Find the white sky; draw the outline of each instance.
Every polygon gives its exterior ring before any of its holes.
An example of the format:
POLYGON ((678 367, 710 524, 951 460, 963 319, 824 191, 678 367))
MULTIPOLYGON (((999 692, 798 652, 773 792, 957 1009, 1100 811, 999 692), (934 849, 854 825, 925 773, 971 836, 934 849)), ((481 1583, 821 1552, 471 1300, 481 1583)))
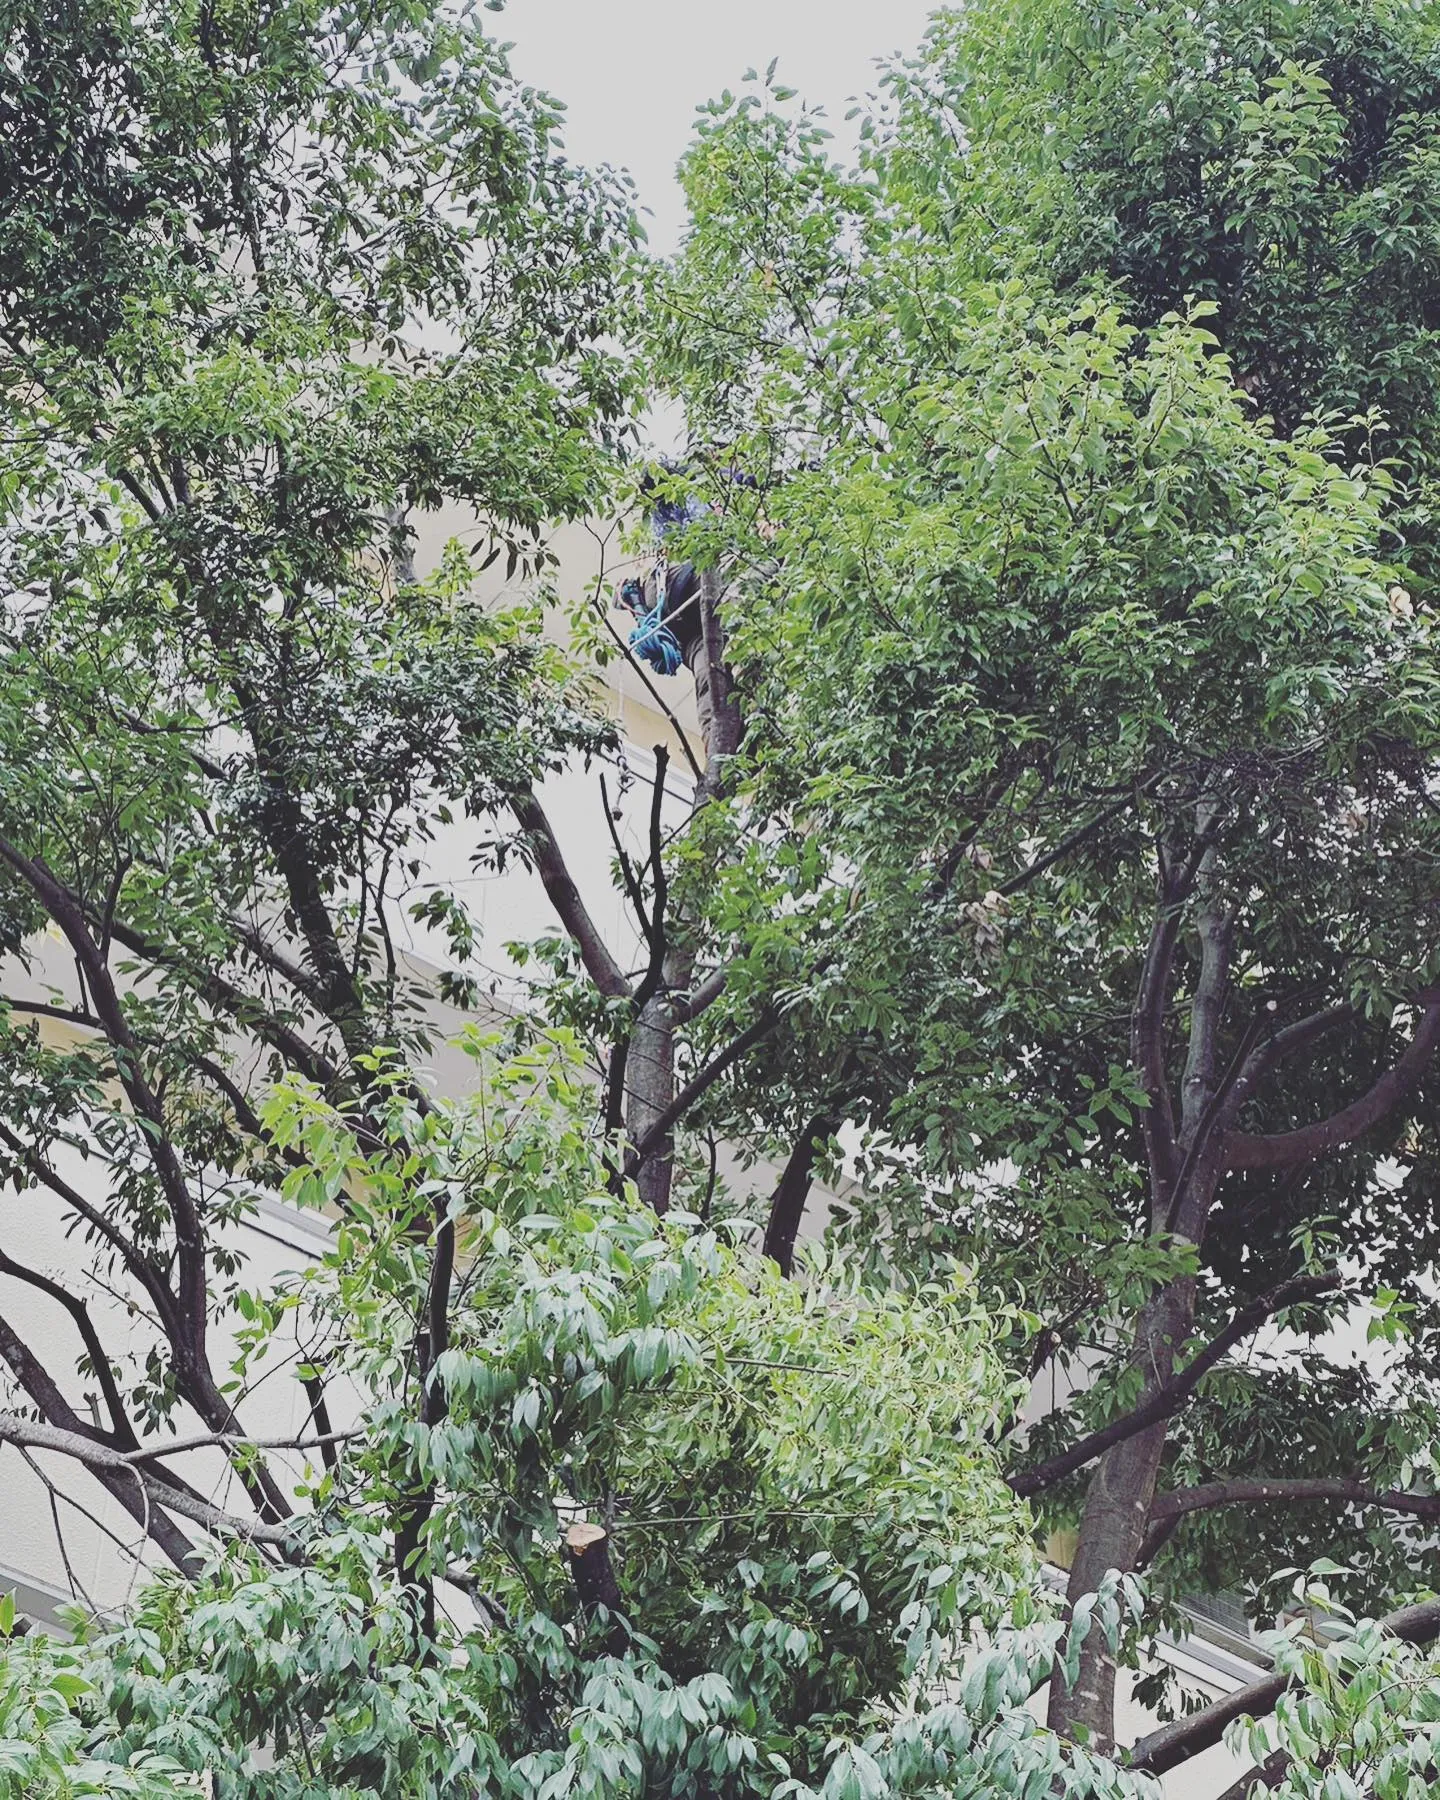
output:
POLYGON ((574 160, 589 164, 607 162, 629 170, 638 183, 640 202, 654 213, 646 222, 653 250, 664 253, 674 249, 683 220, 683 204, 672 172, 691 135, 695 106, 728 87, 737 90, 748 67, 762 71, 773 56, 780 59, 775 79, 825 108, 839 148, 847 151, 854 138, 843 117, 852 99, 873 88, 876 59, 918 47, 934 0, 707 0, 511 0, 489 26, 496 37, 514 42, 513 63, 519 77, 552 93, 567 106, 566 144, 574 160))

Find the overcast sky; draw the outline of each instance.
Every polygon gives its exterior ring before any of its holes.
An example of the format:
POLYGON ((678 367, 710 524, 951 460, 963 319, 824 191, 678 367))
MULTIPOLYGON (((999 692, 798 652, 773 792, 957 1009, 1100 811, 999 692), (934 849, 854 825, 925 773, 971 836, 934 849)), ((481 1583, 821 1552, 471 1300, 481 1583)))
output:
POLYGON ((748 66, 761 69, 778 55, 777 79, 826 108, 840 145, 853 141, 843 119, 851 98, 873 88, 876 58, 916 48, 935 0, 704 0, 510 0, 491 26, 497 36, 513 41, 516 74, 567 103, 566 142, 574 159, 586 163, 608 162, 628 169, 638 182, 640 202, 655 214, 646 223, 655 251, 672 250, 683 222, 683 207, 672 171, 690 136, 696 105, 727 88, 737 88, 748 66))

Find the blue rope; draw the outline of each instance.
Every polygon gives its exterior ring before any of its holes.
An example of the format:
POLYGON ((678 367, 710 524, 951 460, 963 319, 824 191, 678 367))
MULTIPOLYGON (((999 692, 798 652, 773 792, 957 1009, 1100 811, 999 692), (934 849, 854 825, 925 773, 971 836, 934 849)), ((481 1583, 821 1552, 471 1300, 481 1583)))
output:
POLYGON ((679 643, 674 633, 664 622, 664 601, 662 597, 655 607, 640 617, 628 640, 632 650, 662 675, 674 675, 682 664, 683 658, 679 643))

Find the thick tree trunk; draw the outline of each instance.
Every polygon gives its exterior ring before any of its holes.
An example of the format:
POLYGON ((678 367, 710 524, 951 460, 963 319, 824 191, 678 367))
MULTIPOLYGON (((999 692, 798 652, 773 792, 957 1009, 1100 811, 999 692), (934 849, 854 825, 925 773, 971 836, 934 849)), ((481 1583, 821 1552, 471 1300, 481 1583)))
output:
MULTIPOLYGON (((669 992, 664 988, 642 1007, 634 1023, 628 1047, 625 1075, 627 1099, 626 1128, 631 1144, 639 1144, 671 1104, 675 1094, 675 1023, 669 992)), ((644 1158, 635 1175, 640 1198, 662 1215, 669 1207, 673 1180, 674 1142, 672 1131, 644 1158)))
MULTIPOLYGON (((1110 1570, 1128 1573, 1135 1569, 1146 1535, 1169 1424, 1163 1421, 1114 1446, 1099 1462, 1089 1484, 1067 1591, 1070 1605, 1096 1591, 1110 1570)), ((1048 1720, 1052 1728, 1071 1736, 1083 1726, 1095 1742, 1108 1748, 1114 1740, 1115 1665, 1098 1630, 1092 1630, 1082 1651, 1075 1686, 1068 1690, 1058 1675, 1051 1683, 1048 1720)), ((1176 1348, 1190 1336, 1194 1312, 1195 1284, 1189 1279, 1166 1286, 1147 1304, 1137 1327, 1136 1359, 1147 1369, 1146 1398, 1173 1376, 1176 1348)))
MULTIPOLYGON (((1206 848, 1197 865, 1199 968, 1190 1004, 1189 1044, 1181 1086, 1181 1123, 1178 1141, 1171 1141, 1163 1036, 1159 1032, 1175 934, 1165 914, 1178 903, 1179 892, 1162 890, 1162 910, 1141 977, 1132 1022, 1132 1053, 1151 1093, 1155 1119, 1145 1131, 1151 1178, 1150 1232, 1156 1240, 1202 1242, 1222 1164, 1221 1149, 1229 1114, 1220 1106, 1219 1037, 1228 993, 1234 918, 1222 892, 1215 850, 1206 848)), ((1101 1458, 1088 1488, 1067 1592, 1070 1604, 1097 1590, 1108 1572, 1132 1573, 1140 1564, 1168 1432, 1164 1420, 1113 1447, 1101 1458)), ((1083 1726, 1094 1742, 1108 1748, 1114 1741, 1115 1663, 1097 1630, 1084 1643, 1073 1689, 1053 1679, 1048 1713, 1051 1727, 1068 1734, 1083 1726)), ((1168 1283, 1149 1300, 1137 1320, 1132 1363, 1144 1372, 1144 1400, 1168 1384, 1175 1372, 1177 1350, 1192 1335, 1196 1284, 1188 1278, 1168 1283)), ((1212 813, 1208 801, 1197 812, 1196 843, 1209 837, 1212 813)))
POLYGON ((702 741, 705 748, 705 774, 695 798, 696 810, 722 791, 725 761, 737 752, 743 733, 743 723, 726 656, 726 637, 721 618, 722 578, 716 569, 701 572, 699 593, 700 629, 686 657, 695 681, 696 703, 702 741))
POLYGON ((838 1120, 828 1114, 819 1114, 810 1119, 803 1128, 773 1194, 762 1253, 774 1260, 785 1276, 792 1275, 796 1242, 813 1179, 814 1164, 821 1149, 838 1127, 838 1120))

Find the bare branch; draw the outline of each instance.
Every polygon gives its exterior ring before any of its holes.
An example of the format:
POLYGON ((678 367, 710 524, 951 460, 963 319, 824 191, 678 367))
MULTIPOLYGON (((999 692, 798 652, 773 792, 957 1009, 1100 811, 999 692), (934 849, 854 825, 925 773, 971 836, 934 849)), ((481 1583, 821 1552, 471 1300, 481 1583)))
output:
MULTIPOLYGON (((1289 1677, 1272 1674, 1245 1685, 1198 1712, 1164 1726, 1139 1741, 1131 1752, 1128 1767, 1155 1775, 1162 1774, 1220 1742, 1226 1728, 1238 1718, 1268 1715, 1288 1688, 1289 1677)), ((1410 1644, 1426 1644, 1440 1634, 1440 1598, 1403 1608, 1382 1617, 1377 1623, 1390 1635, 1410 1644)))
POLYGON ((1429 988, 1417 997, 1424 1007, 1407 1049, 1364 1095, 1328 1118, 1283 1134, 1252 1135, 1237 1131, 1228 1132, 1224 1142, 1224 1162, 1228 1169, 1282 1168, 1313 1161, 1352 1142, 1379 1123, 1406 1100, 1431 1061, 1440 1038, 1440 989, 1429 988))
POLYGON ((727 967, 722 966, 694 988, 687 994, 677 996, 672 1003, 672 1014, 677 1024, 689 1023, 704 1013, 721 995, 727 986, 729 972, 727 967))
POLYGON ((1277 1478, 1260 1477, 1225 1479, 1158 1495, 1149 1514, 1153 1526, 1195 1513, 1235 1504, 1289 1504, 1327 1500, 1407 1514, 1422 1519, 1440 1519, 1440 1495, 1421 1495, 1398 1490, 1379 1490, 1355 1478, 1277 1478))
POLYGON ((219 1535, 271 1545, 293 1552, 296 1544, 294 1529, 233 1515, 173 1487, 135 1466, 129 1458, 94 1439, 69 1430, 0 1412, 0 1441, 68 1456, 99 1474, 122 1477, 143 1487, 154 1503, 219 1535))
POLYGON ((120 1454, 123 1461, 137 1466, 206 1448, 221 1448, 228 1451, 245 1450, 291 1451, 300 1452, 351 1441, 363 1433, 357 1428, 342 1431, 327 1430, 308 1437, 302 1434, 266 1439, 257 1438, 241 1433, 225 1432, 209 1433, 149 1447, 140 1446, 120 1454))
POLYGON ((69 1312, 83 1343, 93 1373, 100 1386, 111 1421, 111 1438, 116 1448, 125 1449, 139 1447, 133 1425, 123 1403, 111 1364, 85 1302, 48 1276, 18 1262, 0 1249, 0 1274, 8 1275, 42 1292, 69 1312))
POLYGON ((1257 1330, 1266 1320, 1285 1307, 1337 1290, 1341 1284, 1338 1275, 1303 1276, 1276 1286, 1236 1313, 1228 1325, 1171 1380, 1128 1413, 1093 1431, 1063 1452, 1009 1478, 1007 1485, 1024 1498, 1053 1486, 1114 1446, 1180 1411, 1202 1379, 1232 1347, 1257 1330))
POLYGON ((550 821, 532 792, 528 790, 510 797, 509 804, 528 840, 534 864, 551 902, 581 956, 582 962, 598 990, 608 998, 628 998, 632 989, 590 915, 569 872, 550 821))

